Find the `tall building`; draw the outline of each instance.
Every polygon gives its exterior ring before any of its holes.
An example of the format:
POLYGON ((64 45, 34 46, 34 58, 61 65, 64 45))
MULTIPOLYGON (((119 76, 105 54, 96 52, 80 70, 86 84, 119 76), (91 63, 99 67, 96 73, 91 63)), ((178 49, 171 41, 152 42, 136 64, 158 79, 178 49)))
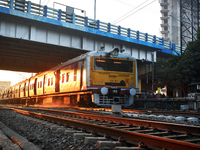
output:
POLYGON ((162 15, 161 18, 161 33, 164 38, 165 41, 174 43, 180 45, 180 13, 180 9, 179 0, 160 0, 161 10, 162 11, 160 11, 162 15))
POLYGON ((199 26, 199 4, 200 0, 159 0, 159 1, 161 8, 161 15, 162 13, 161 22, 161 33, 165 40, 165 41, 174 43, 183 47, 186 47, 188 42, 191 41, 195 40, 195 36, 198 28, 199 26))

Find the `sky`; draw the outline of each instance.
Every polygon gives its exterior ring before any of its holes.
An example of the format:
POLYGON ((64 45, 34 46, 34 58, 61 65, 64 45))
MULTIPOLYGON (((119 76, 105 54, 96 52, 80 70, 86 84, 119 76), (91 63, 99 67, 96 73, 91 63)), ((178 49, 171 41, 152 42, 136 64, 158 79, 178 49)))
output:
MULTIPOLYGON (((161 17, 159 0, 96 0, 96 19, 106 23, 111 23, 111 24, 127 28, 149 34, 154 35, 161 37, 160 30, 161 30, 160 25, 161 22, 160 17, 161 17)), ((65 9, 65 5, 76 8, 75 13, 86 16, 89 18, 94 19, 94 0, 31 0, 32 3, 36 3, 50 7, 58 9, 65 9), (85 13, 82 13, 81 10, 84 10, 85 13)), ((6 71, 0 70, 0 81, 11 81, 11 86, 30 77, 34 74, 30 73, 16 72, 10 71, 6 71)))
MULTIPOLYGON (((115 25, 119 25, 126 28, 130 28, 134 30, 138 30, 142 32, 161 37, 160 30, 160 22, 161 24, 160 17, 161 17, 159 0, 96 0, 96 15, 96 19, 102 21, 106 23, 110 23, 115 25)), ((94 2, 95 0, 40 0, 30 0, 35 3, 40 3, 40 1, 42 5, 46 5, 50 7, 53 7, 57 9, 61 9, 65 7, 59 4, 61 4, 76 8, 77 8, 75 13, 80 13, 82 11, 79 10, 83 10, 86 12, 86 16, 92 19, 94 19, 94 2)))

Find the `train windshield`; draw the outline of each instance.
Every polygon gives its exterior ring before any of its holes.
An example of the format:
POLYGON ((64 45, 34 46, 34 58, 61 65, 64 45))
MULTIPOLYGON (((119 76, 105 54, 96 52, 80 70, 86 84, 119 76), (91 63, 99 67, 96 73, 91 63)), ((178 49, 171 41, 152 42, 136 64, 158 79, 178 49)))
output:
POLYGON ((94 70, 109 71, 125 72, 131 72, 132 74, 133 70, 133 63, 132 61, 122 60, 110 59, 94 58, 94 70))

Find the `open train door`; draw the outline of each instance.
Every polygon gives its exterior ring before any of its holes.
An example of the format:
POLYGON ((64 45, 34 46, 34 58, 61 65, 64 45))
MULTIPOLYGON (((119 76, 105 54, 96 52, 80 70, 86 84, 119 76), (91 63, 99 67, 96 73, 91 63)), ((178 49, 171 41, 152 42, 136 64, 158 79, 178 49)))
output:
POLYGON ((23 91, 24 91, 24 95, 22 96, 26 97, 26 91, 27 83, 25 81, 23 91))
POLYGON ((60 90, 59 91, 60 87, 60 70, 58 70, 54 72, 55 78, 55 92, 59 92, 60 90))
POLYGON ((84 82, 83 79, 83 70, 84 66, 82 65, 84 65, 84 61, 81 61, 80 74, 80 90, 82 90, 83 82, 84 82))
POLYGON ((37 78, 35 78, 34 87, 34 95, 37 95, 37 78))
POLYGON ((44 79, 43 82, 44 80, 43 87, 43 94, 46 94, 47 81, 47 74, 44 75, 44 79))

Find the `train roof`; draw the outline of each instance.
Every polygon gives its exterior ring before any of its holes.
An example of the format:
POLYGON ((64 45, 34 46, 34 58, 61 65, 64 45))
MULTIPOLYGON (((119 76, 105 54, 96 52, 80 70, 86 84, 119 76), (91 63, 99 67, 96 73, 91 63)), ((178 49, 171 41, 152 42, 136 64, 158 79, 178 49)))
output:
MULTIPOLYGON (((95 56, 108 57, 108 53, 109 54, 112 52, 111 51, 92 51, 94 52, 89 52, 88 55, 92 57, 95 56)), ((119 52, 117 57, 115 58, 127 59, 134 60, 136 60, 136 58, 131 56, 130 54, 125 53, 121 53, 119 52)), ((114 57, 111 55, 110 54, 109 57, 114 58, 116 57, 114 57)))

